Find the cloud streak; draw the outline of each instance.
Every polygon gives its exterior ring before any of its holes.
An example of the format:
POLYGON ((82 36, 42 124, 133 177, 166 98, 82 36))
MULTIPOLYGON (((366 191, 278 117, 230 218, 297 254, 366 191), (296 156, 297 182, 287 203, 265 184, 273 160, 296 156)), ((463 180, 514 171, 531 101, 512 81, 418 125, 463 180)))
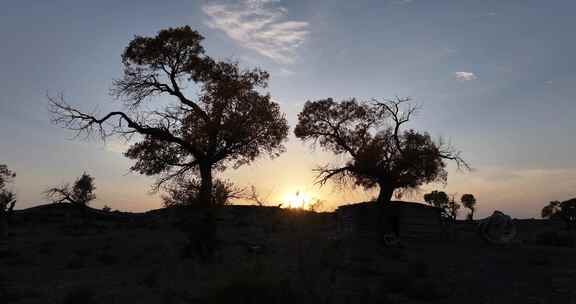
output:
POLYGON ((223 31, 229 37, 245 48, 250 49, 281 64, 289 64, 294 62, 296 58, 296 51, 306 40, 309 34, 309 23, 302 21, 286 21, 287 9, 278 5, 278 0, 242 0, 237 3, 208 3, 201 8, 208 18, 206 23, 209 27, 223 31))
POLYGON ((467 81, 476 80, 477 78, 478 77, 474 74, 475 73, 462 71, 463 72, 455 72, 454 75, 457 80, 462 81, 467 81))

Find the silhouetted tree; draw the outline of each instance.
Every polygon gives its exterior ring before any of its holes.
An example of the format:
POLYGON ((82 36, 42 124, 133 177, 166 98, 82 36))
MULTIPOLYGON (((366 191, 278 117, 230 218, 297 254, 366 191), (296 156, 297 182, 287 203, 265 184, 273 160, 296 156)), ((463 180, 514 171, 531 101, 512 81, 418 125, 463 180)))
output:
POLYGON ((154 189, 159 189, 163 183, 179 176, 193 175, 199 177, 200 187, 198 194, 200 201, 208 205, 214 204, 213 193, 213 170, 223 170, 230 166, 238 167, 251 162, 263 152, 275 157, 284 151, 283 141, 287 138, 288 127, 287 122, 277 103, 271 100, 270 95, 261 93, 260 89, 266 88, 269 74, 259 69, 243 70, 237 63, 228 61, 216 61, 205 54, 200 42, 204 39, 199 33, 186 26, 161 30, 155 37, 134 37, 122 55, 124 74, 122 78, 114 82, 112 93, 125 102, 126 111, 116 111, 100 116, 80 111, 66 103, 62 96, 49 97, 54 122, 79 133, 88 135, 97 130, 103 138, 113 135, 131 136, 138 133, 142 138, 126 151, 125 155, 136 161, 131 169, 142 174, 159 176, 154 189), (154 97, 169 97, 152 107, 147 104, 154 97), (196 100, 188 96, 197 95, 196 100))
MULTIPOLYGON (((171 181, 168 186, 165 187, 166 195, 162 196, 164 207, 180 206, 194 206, 202 205, 199 195, 201 184, 198 179, 192 178, 185 178, 179 177, 171 181)), ((242 193, 242 189, 237 189, 231 182, 223 180, 216 179, 213 183, 212 197, 215 205, 225 205, 229 203, 231 199, 240 198, 242 193)))
POLYGON ((327 165, 319 168, 318 182, 323 185, 332 178, 345 183, 351 180, 356 185, 368 188, 379 187, 379 195, 377 201, 381 203, 389 202, 396 189, 412 189, 426 183, 438 181, 445 182, 447 178, 446 160, 454 160, 459 167, 469 168, 467 163, 460 157, 460 153, 441 140, 434 141, 428 133, 421 133, 414 130, 402 130, 403 126, 408 123, 418 108, 408 105, 404 111, 402 107, 409 99, 403 99, 363 102, 353 99, 335 102, 332 98, 315 101, 307 101, 298 117, 298 124, 294 131, 297 138, 320 145, 324 149, 349 158, 344 165, 334 166, 327 165))
POLYGON ((541 217, 544 218, 549 219, 553 217, 556 214, 561 211, 560 204, 561 206, 561 202, 559 201, 551 201, 549 204, 544 207, 541 211, 541 217))
POLYGON ((435 190, 431 192, 424 195, 424 198, 425 202, 429 204, 438 208, 444 208, 448 205, 449 199, 448 195, 443 191, 439 191, 435 190))
POLYGON ((560 210, 561 208, 560 214, 562 218, 566 223, 567 227, 567 229, 573 229, 576 223, 576 198, 571 199, 566 201, 563 201, 560 205, 560 210))
POLYGON ((441 209, 442 215, 445 218, 449 218, 455 221, 457 214, 457 212, 460 207, 453 199, 451 200, 447 194, 443 191, 435 190, 431 192, 424 195, 425 202, 433 206, 441 209))
POLYGON ((575 198, 561 202, 557 201, 552 201, 546 206, 542 209, 541 214, 543 218, 549 218, 558 217, 563 220, 566 224, 566 229, 572 229, 576 224, 576 198, 575 198))
POLYGON ((4 190, 5 186, 13 180, 16 176, 16 174, 12 171, 4 164, 0 164, 0 190, 4 190))
POLYGON ((250 189, 250 192, 247 197, 245 197, 246 200, 254 202, 257 206, 262 206, 266 205, 267 197, 266 198, 262 198, 262 197, 258 192, 255 186, 253 184, 250 189))
POLYGON ((9 215, 12 213, 15 206, 16 200, 16 194, 11 191, 4 189, 0 191, 0 213, 7 214, 5 215, 9 215))
POLYGON ((459 210, 461 206, 456 201, 454 197, 454 195, 452 195, 450 200, 448 203, 447 210, 452 220, 454 221, 457 219, 458 211, 459 210))
POLYGON ((13 214, 13 210, 15 206, 16 202, 16 196, 14 192, 10 190, 6 189, 6 185, 12 182, 16 175, 13 171, 9 170, 7 166, 3 164, 0 164, 0 237, 4 236, 6 232, 7 228, 7 222, 9 217, 13 214))
POLYGON ((94 178, 85 172, 74 183, 72 187, 68 184, 58 187, 50 188, 45 192, 48 198, 52 199, 53 203, 70 203, 76 206, 84 207, 88 205, 90 201, 94 200, 96 198, 95 191, 94 178))
POLYGON ((467 219, 471 221, 472 220, 473 220, 475 210, 475 206, 477 202, 475 197, 471 194, 464 194, 461 198, 461 202, 464 207, 470 210, 469 214, 467 215, 467 219))

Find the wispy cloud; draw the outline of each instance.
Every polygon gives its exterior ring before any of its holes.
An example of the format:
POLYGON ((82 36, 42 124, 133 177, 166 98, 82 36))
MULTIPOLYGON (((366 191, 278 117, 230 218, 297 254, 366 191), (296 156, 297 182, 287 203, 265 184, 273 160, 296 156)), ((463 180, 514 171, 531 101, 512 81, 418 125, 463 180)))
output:
POLYGON ((468 72, 462 71, 460 72, 455 72, 454 75, 457 80, 462 81, 467 81, 476 80, 477 78, 477 76, 472 72, 468 72))
POLYGON ((397 0, 392 3, 399 4, 409 4, 415 2, 412 0, 397 0))
POLYGON ((294 62, 297 48, 307 39, 309 32, 309 22, 287 20, 287 9, 279 5, 278 0, 241 0, 235 3, 221 2, 205 4, 201 9, 208 17, 207 25, 213 28, 221 30, 243 47, 253 50, 279 63, 286 64, 294 62))
POLYGON ((282 68, 280 68, 278 72, 278 75, 283 76, 290 76, 294 75, 294 71, 290 69, 282 68))

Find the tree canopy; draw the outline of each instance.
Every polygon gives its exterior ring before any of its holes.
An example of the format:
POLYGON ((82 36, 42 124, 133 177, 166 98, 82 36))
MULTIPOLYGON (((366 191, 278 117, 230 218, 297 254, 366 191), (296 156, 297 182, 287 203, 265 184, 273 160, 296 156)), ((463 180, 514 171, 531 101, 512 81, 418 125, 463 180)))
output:
POLYGON ((8 166, 4 164, 0 164, 0 189, 2 190, 5 188, 6 184, 10 183, 16 176, 16 174, 8 168, 8 166))
POLYGON ((6 188, 7 184, 12 183, 16 175, 16 174, 8 168, 8 166, 4 164, 0 164, 0 218, 5 213, 11 213, 13 210, 16 203, 16 194, 12 191, 6 188))
POLYGON ((543 218, 549 218, 558 217, 566 223, 566 227, 569 229, 573 228, 576 224, 576 197, 568 200, 560 202, 558 201, 552 201, 542 209, 541 214, 543 218))
POLYGON ((459 152, 441 140, 433 140, 429 134, 411 129, 403 130, 404 125, 409 122, 418 109, 408 103, 409 99, 379 100, 362 101, 351 99, 336 102, 331 98, 314 101, 307 101, 298 117, 298 123, 294 131, 296 136, 306 142, 310 142, 347 159, 344 164, 327 164, 317 168, 319 184, 323 184, 332 179, 345 183, 351 181, 355 185, 367 188, 379 187, 378 202, 389 202, 396 189, 411 189, 430 182, 447 182, 446 160, 453 160, 460 167, 469 168, 468 164, 462 159, 459 152))
POLYGON ((85 172, 73 183, 72 187, 68 184, 58 187, 54 187, 47 190, 46 193, 47 197, 51 199, 55 203, 70 203, 79 206, 87 206, 91 200, 96 199, 95 191, 94 178, 85 172))
POLYGON ((473 220, 475 210, 475 206, 477 202, 476 199, 473 194, 463 194, 461 198, 461 202, 464 207, 470 210, 468 217, 469 220, 473 220))
POLYGON ((456 219, 460 206, 455 200, 453 195, 451 198, 445 193, 447 192, 434 190, 424 195, 424 201, 429 204, 442 210, 442 216, 446 218, 450 218, 454 221, 456 219))
POLYGON ((80 111, 66 103, 62 96, 49 97, 53 121, 66 128, 88 135, 96 131, 104 138, 113 135, 130 136, 138 133, 138 139, 124 154, 135 161, 131 169, 142 174, 159 176, 154 189, 159 189, 164 183, 177 177, 200 178, 199 201, 205 204, 213 204, 213 170, 223 170, 230 166, 238 167, 251 162, 263 153, 275 157, 284 151, 283 143, 287 136, 288 128, 287 122, 277 103, 271 100, 270 95, 260 92, 267 87, 269 74, 259 69, 242 69, 237 62, 215 60, 206 55, 201 43, 203 37, 189 26, 161 30, 153 37, 136 36, 122 53, 123 76, 114 82, 112 94, 124 103, 125 111, 114 111, 101 116, 80 111), (164 99, 154 97, 169 97, 167 105, 164 99))

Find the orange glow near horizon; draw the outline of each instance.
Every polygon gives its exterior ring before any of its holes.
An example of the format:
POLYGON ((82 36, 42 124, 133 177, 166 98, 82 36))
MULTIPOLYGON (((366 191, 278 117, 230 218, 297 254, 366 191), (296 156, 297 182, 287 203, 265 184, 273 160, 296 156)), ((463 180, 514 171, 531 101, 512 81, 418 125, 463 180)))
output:
POLYGON ((285 195, 283 199, 283 203, 286 204, 288 208, 301 209, 308 207, 308 206, 311 201, 311 196, 308 194, 304 192, 300 191, 296 191, 295 193, 290 193, 285 195))

